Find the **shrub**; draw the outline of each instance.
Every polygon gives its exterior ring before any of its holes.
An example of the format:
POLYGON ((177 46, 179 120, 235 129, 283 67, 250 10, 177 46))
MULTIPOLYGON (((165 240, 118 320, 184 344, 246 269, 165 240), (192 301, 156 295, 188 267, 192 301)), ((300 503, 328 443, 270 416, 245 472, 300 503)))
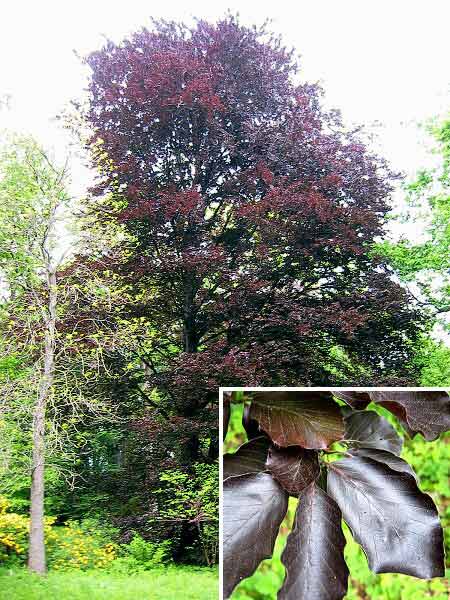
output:
POLYGON ((159 498, 159 513, 164 519, 188 523, 195 525, 205 564, 210 566, 216 563, 218 559, 218 516, 217 511, 219 487, 218 480, 218 463, 209 464, 200 463, 194 464, 190 473, 179 470, 168 470, 162 473, 160 480, 164 487, 154 491, 159 498))
POLYGON ((145 569, 148 569, 165 564, 171 561, 171 543, 169 539, 162 542, 155 543, 144 540, 140 535, 136 534, 129 544, 125 544, 120 547, 120 552, 123 557, 133 559, 138 564, 145 569))
MULTIPOLYGON (((28 517, 14 513, 7 512, 10 505, 10 503, 3 495, 0 499, 0 563, 17 564, 25 563, 28 549, 29 521, 28 517)), ((53 526, 55 519, 52 517, 46 517, 44 523, 44 527, 46 542, 49 548, 53 547, 56 537, 53 526)))
POLYGON ((27 542, 29 520, 25 517, 12 513, 6 513, 6 509, 2 511, 0 505, 0 562, 6 561, 14 555, 20 555, 24 553, 27 542))
MULTIPOLYGON (((45 536, 48 567, 55 570, 67 570, 71 569, 86 570, 96 568, 111 568, 115 573, 132 574, 166 564, 171 561, 171 544, 169 540, 159 543, 148 542, 136 533, 130 543, 119 545, 111 541, 118 531, 112 527, 99 523, 94 519, 87 519, 81 522, 69 521, 63 526, 54 526, 54 517, 45 517, 45 536)), ((27 516, 7 512, 9 504, 6 498, 0 496, 0 564, 11 566, 18 566, 26 564, 30 520, 27 516)))
POLYGON ((131 556, 117 557, 110 565, 108 569, 110 573, 120 575, 135 575, 145 570, 141 564, 136 559, 131 556))
POLYGON ((65 526, 54 528, 57 529, 57 538, 56 542, 52 547, 48 548, 48 564, 49 568, 62 570, 71 569, 78 569, 85 570, 95 568, 107 568, 116 557, 117 546, 113 543, 109 543, 105 544, 101 536, 94 533, 86 533, 83 528, 79 523, 69 521, 65 526))
MULTIPOLYGON (((48 564, 49 568, 58 570, 75 569, 106 568, 116 557, 116 544, 110 542, 106 544, 104 531, 94 532, 92 523, 84 524, 69 522, 64 526, 54 526, 55 517, 46 517, 44 529, 48 564)), ((7 512, 9 504, 5 498, 0 498, 0 564, 15 565, 22 565, 26 563, 28 547, 29 517, 22 515, 7 512)))

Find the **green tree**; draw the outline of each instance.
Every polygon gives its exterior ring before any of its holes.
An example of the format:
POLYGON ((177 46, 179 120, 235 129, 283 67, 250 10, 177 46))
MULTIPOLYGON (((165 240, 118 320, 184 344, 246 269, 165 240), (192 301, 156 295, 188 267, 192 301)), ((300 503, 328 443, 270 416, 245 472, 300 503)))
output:
MULTIPOLYGON (((0 494, 6 494, 11 500, 15 511, 31 511, 33 538, 30 542, 30 568, 39 572, 45 571, 45 552, 41 527, 44 514, 58 514, 60 519, 81 518, 87 515, 111 515, 121 511, 130 498, 131 478, 144 479, 144 473, 123 476, 130 468, 128 423, 152 400, 136 381, 134 397, 124 398, 122 380, 135 365, 131 345, 146 344, 145 337, 150 338, 148 326, 139 319, 121 319, 112 330, 107 327, 118 305, 128 302, 127 287, 119 280, 91 270, 88 265, 72 259, 84 238, 75 230, 81 220, 72 218, 75 200, 69 198, 66 189, 68 181, 67 166, 59 167, 32 138, 8 137, 0 155, 0 393, 0 477, 0 494), (121 366, 117 373, 112 373, 111 362, 121 366)), ((94 237, 101 249, 105 238, 118 234, 112 227, 100 232, 88 226, 85 234, 94 237)), ((135 453, 141 456, 141 446, 135 453)))
MULTIPOLYGON (((54 382, 57 313, 58 301, 57 269, 61 261, 58 245, 58 220, 68 201, 67 184, 67 163, 62 167, 57 166, 43 149, 31 138, 14 138, 7 147, 0 159, 2 178, 0 182, 0 267, 4 282, 7 307, 30 312, 31 307, 36 314, 22 320, 29 328, 22 333, 25 342, 36 348, 38 359, 38 376, 36 380, 36 398, 33 409, 33 450, 30 513, 29 569, 43 574, 46 569, 44 531, 45 417, 54 382)), ((10 324, 14 328, 14 319, 10 324)))
POLYGON ((219 492, 218 469, 217 463, 211 464, 198 463, 193 465, 193 472, 189 473, 174 469, 163 472, 160 477, 163 487, 155 491, 159 498, 160 504, 160 518, 171 521, 186 522, 195 525, 198 531, 198 537, 201 545, 205 563, 209 566, 217 562, 218 554, 218 518, 217 509, 219 492))
MULTIPOLYGON (((406 223, 418 227, 422 230, 419 238, 411 239, 405 236, 394 242, 387 240, 377 246, 389 260, 404 283, 415 293, 418 303, 426 306, 435 317, 446 316, 450 313, 450 117, 442 122, 429 125, 428 130, 436 142, 434 153, 438 155, 439 163, 435 168, 421 170, 413 181, 406 186, 406 208, 393 216, 395 223, 406 223)), ((440 322, 447 328, 445 318, 440 322)))
MULTIPOLYGON (((435 325, 445 335, 450 332, 450 142, 450 117, 442 121, 429 124, 427 130, 435 142, 433 152, 437 155, 438 163, 436 167, 421 170, 413 181, 406 185, 405 207, 392 215, 394 225, 404 225, 415 229, 415 236, 411 238, 405 235, 396 241, 385 240, 376 247, 387 259, 394 268, 398 276, 415 298, 416 303, 429 312, 431 326, 435 325)), ((420 370, 420 384, 426 386, 436 386, 447 385, 450 378, 450 349, 445 341, 437 341, 428 335, 422 335, 414 361, 420 370)))

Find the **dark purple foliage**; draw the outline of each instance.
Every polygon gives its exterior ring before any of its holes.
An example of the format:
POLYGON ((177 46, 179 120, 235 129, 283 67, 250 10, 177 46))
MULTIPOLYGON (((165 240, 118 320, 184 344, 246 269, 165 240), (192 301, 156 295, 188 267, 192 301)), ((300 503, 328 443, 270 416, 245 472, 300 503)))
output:
MULTIPOLYGON (((369 566, 375 573, 396 572, 426 579, 444 576, 443 533, 437 510, 431 497, 420 490, 418 478, 409 464, 399 457, 403 441, 386 419, 371 411, 340 408, 333 398, 346 398, 347 402, 360 404, 369 396, 376 401, 375 391, 356 393, 338 390, 334 392, 301 391, 281 392, 262 391, 246 393, 244 397, 255 424, 267 433, 242 445, 235 454, 224 454, 224 597, 228 598, 242 579, 252 574, 260 562, 271 554, 280 522, 286 511, 285 494, 299 498, 294 525, 281 558, 286 568, 286 576, 278 595, 279 600, 339 600, 346 596, 349 572, 344 557, 345 540, 341 525, 342 517, 368 558, 369 566), (311 425, 305 449, 305 420, 311 425), (328 446, 324 447, 324 430, 328 435, 328 446), (334 402, 338 417, 328 406, 334 402), (261 406, 270 407, 270 412, 260 410, 261 406), (340 418, 342 430, 335 425, 340 418), (240 562, 244 554, 249 560, 240 562)), ((422 391, 419 404, 416 392, 400 392, 387 390, 382 395, 383 405, 395 407, 400 403, 407 415, 412 410, 425 431, 447 431, 446 415, 450 402, 448 392, 422 391), (430 409, 438 400, 441 408, 440 417, 430 409)), ((256 433, 252 424, 252 436, 256 433)))
POLYGON ((418 331, 418 317, 408 306, 408 295, 391 279, 389 269, 369 253, 375 237, 381 234, 393 178, 382 159, 370 153, 355 133, 344 129, 336 112, 327 112, 321 107, 319 86, 297 82, 297 65, 292 54, 263 29, 247 28, 230 16, 215 24, 199 21, 192 29, 172 23, 156 23, 152 31, 144 29, 119 45, 111 42, 85 60, 92 70, 86 121, 93 133, 88 146, 100 177, 90 205, 99 223, 118 222, 132 235, 128 258, 111 266, 137 291, 151 291, 138 309, 161 333, 153 348, 161 359, 147 381, 168 396, 181 414, 197 413, 217 392, 218 385, 255 384, 321 384, 357 382, 359 376, 330 355, 332 347, 341 347, 355 364, 365 366, 364 382, 412 382, 415 376, 408 368, 412 344, 418 331))

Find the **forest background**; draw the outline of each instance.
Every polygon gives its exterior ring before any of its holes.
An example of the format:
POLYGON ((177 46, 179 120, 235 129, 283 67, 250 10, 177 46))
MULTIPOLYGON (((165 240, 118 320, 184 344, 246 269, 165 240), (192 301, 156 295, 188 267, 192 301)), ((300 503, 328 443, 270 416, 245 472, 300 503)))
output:
MULTIPOLYGON (((448 345, 450 227, 449 222, 449 120, 433 103, 435 119, 414 134, 434 148, 431 161, 423 153, 423 167, 404 180, 392 178, 380 160, 375 171, 369 154, 380 142, 341 123, 336 115, 322 110, 320 90, 303 82, 302 94, 307 101, 297 123, 310 123, 319 142, 323 123, 338 128, 331 152, 347 147, 350 167, 343 171, 347 186, 359 206, 372 202, 380 222, 366 222, 363 243, 347 247, 349 215, 323 217, 324 203, 303 216, 315 222, 311 240, 319 245, 330 239, 340 255, 311 253, 318 303, 297 301, 297 282, 305 277, 299 268, 290 271, 272 235, 273 219, 263 223, 258 214, 239 214, 240 224, 228 219, 228 208, 216 213, 223 232, 202 230, 196 241, 208 248, 203 257, 185 254, 177 265, 167 245, 161 264, 147 250, 152 241, 164 235, 165 220, 142 227, 149 215, 143 212, 133 182, 140 179, 131 160, 124 169, 122 153, 141 156, 142 148, 136 149, 136 125, 120 114, 116 140, 108 136, 108 108, 102 101, 109 82, 101 77, 119 56, 113 44, 87 61, 95 76, 91 80, 91 113, 81 101, 77 111, 56 111, 73 134, 70 147, 79 154, 87 144, 93 169, 87 173, 79 159, 72 158, 71 176, 65 164, 66 149, 48 153, 36 126, 14 128, 22 135, 5 141, 2 162, 2 269, 5 274, 0 375, 2 394, 0 484, 4 564, 20 566, 26 555, 33 440, 31 435, 46 321, 40 312, 54 289, 45 274, 58 272, 57 330, 55 379, 45 421, 47 463, 45 477, 49 573, 66 569, 111 571, 116 579, 134 572, 145 573, 167 564, 213 565, 217 559, 217 385, 236 385, 251 377, 254 384, 315 384, 400 384, 446 386, 450 380, 450 351, 448 345), (54 229, 50 245, 56 261, 37 265, 29 245, 30 231, 45 242, 49 223, 54 229), (356 254, 361 256, 356 269, 364 284, 347 274, 334 277, 329 296, 320 276, 331 266, 336 274, 356 254), (185 308, 196 299, 184 275, 195 271, 200 281, 200 299, 210 305, 197 319, 185 308), (87 197, 77 189, 80 181, 92 180, 94 170, 102 175, 101 187, 87 197), (263 305, 258 298, 262 281, 271 281, 278 299, 295 290, 288 305, 265 293, 263 305), (245 281, 230 284, 231 260, 246 274, 245 281), (266 247, 273 247, 271 269, 258 271, 266 247), (248 260, 252 229, 260 227, 259 247, 248 260), (358 172, 372 182, 362 190, 353 182, 358 172), (294 308, 304 312, 301 322, 285 319, 285 310, 292 316, 294 308), (389 195, 391 181, 395 192, 386 208, 376 204, 389 195), (171 290, 175 267, 182 269, 177 288, 171 290), (58 204, 33 204, 35 199, 51 199, 58 204), (360 293, 358 307, 347 301, 360 293), (127 138, 124 148, 117 144, 121 134, 127 138), (227 249, 225 255, 217 254, 217 246, 227 249), (285 352, 294 339, 295 352, 285 352), (59 264, 60 252, 67 251, 66 258, 59 264), (159 280, 150 273, 157 265, 159 280), (96 135, 89 138, 89 127, 94 127, 96 135), (253 318, 264 313, 262 323, 253 318), (14 253, 7 244, 14 240, 14 253)), ((248 177, 238 181, 240 194, 274 202, 281 214, 291 215, 286 193, 270 196, 267 191, 290 173, 282 168, 299 160, 291 147, 274 145, 281 165, 266 153, 252 155, 242 146, 237 163, 228 166, 231 182, 238 168, 248 177)), ((209 124, 210 111, 222 115, 221 96, 212 93, 208 74, 183 102, 194 104, 209 124)), ((267 81, 249 78, 258 102, 268 89, 273 111, 280 107, 272 78, 267 81)), ((319 175, 314 166, 302 173, 328 196, 341 182, 319 175)), ((14 126, 24 100, 5 95, 2 115, 14 126)), ((242 129, 258 112, 237 116, 233 105, 233 144, 242 142, 242 129)), ((176 189, 176 210, 195 211, 197 198, 184 193, 186 185, 176 189)), ((209 582, 205 597, 214 597, 214 572, 197 571, 200 588, 209 582)), ((223 28, 226 45, 240 36, 231 18, 223 28)), ((286 231, 278 221, 277 233, 306 236, 292 218, 286 231)), ((161 64, 162 71, 177 76, 179 64, 161 64)), ((332 165, 324 145, 317 155, 327 165, 332 165)), ((218 145, 230 142, 219 130, 213 132, 218 145)), ((158 171, 164 141, 152 159, 158 171)), ((168 214, 170 198, 158 207, 168 214)), ((166 102, 151 90, 152 102, 166 102)), ((17 579, 11 578, 9 588, 19 589, 17 579)), ((280 67, 291 60, 280 53, 280 67)), ((253 57, 264 58, 252 45, 253 57)), ((158 192, 169 183, 160 179, 158 192)), ((53 39, 48 56, 55 56, 53 39)), ((70 97, 77 98, 84 83, 70 97)), ((214 197, 206 209, 216 208, 214 197)))

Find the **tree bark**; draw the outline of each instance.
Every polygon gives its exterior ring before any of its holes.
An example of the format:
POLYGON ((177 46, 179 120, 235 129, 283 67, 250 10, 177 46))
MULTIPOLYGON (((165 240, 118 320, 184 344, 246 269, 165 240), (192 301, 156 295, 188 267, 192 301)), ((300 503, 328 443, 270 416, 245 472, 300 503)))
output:
POLYGON ((46 574, 46 560, 44 530, 44 486, 45 464, 45 423, 47 404, 51 394, 54 380, 55 350, 56 314, 57 298, 56 275, 54 270, 50 269, 47 272, 48 302, 48 313, 45 324, 44 359, 44 371, 39 385, 37 398, 33 415, 33 453, 30 504, 30 525, 28 566, 29 570, 41 574, 46 574))
POLYGON ((190 281, 185 292, 183 327, 183 333, 184 351, 188 353, 196 353, 198 349, 198 342, 196 328, 194 300, 195 295, 194 286, 195 285, 190 281))

